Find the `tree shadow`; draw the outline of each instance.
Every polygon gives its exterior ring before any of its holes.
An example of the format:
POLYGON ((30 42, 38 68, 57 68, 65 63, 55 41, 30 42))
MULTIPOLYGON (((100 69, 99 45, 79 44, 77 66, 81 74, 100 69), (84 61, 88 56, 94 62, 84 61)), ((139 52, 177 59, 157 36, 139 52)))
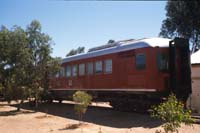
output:
POLYGON ((2 111, 0 112, 0 116, 12 116, 22 114, 30 114, 35 113, 35 111, 31 111, 27 110, 23 111, 25 110, 21 111, 23 110, 19 111, 15 110, 11 110, 9 111, 2 111))
MULTIPOLYGON (((160 126, 163 123, 160 121, 152 118, 147 114, 143 114, 123 112, 116 111, 111 108, 106 107, 90 106, 89 106, 87 111, 85 115, 83 117, 83 121, 86 122, 112 127, 119 128, 128 128, 137 127, 152 128, 160 126)), ((79 120, 77 115, 75 114, 74 109, 74 104, 64 103, 50 103, 52 104, 47 103, 43 103, 38 107, 37 111, 61 117, 66 118, 77 120, 79 120)), ((24 103, 22 106, 23 109, 31 110, 35 110, 29 106, 29 103, 24 103)), ((18 105, 14 105, 12 106, 16 106, 18 105)))
POLYGON ((70 124, 66 125, 66 127, 59 129, 57 129, 61 131, 64 130, 73 130, 74 129, 88 127, 89 125, 90 124, 82 123, 78 123, 74 124, 70 124))
POLYGON ((80 124, 69 124, 71 125, 67 125, 66 127, 59 129, 60 131, 65 130, 69 130, 76 129, 80 127, 80 124))
POLYGON ((9 106, 11 104, 7 103, 0 103, 0 107, 9 106))

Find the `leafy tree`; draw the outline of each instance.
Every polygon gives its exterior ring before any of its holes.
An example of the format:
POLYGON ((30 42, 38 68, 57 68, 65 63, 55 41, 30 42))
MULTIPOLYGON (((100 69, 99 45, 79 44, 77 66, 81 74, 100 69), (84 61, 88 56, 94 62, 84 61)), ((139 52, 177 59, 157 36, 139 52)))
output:
POLYGON ((77 93, 76 91, 74 95, 73 93, 73 101, 76 103, 74 108, 76 113, 78 114, 79 118, 79 122, 82 121, 83 114, 85 114, 87 110, 87 108, 91 102, 92 98, 92 96, 83 91, 77 91, 77 93))
POLYGON ((78 47, 77 49, 73 49, 70 51, 68 52, 70 53, 67 53, 66 57, 69 56, 75 55, 80 53, 84 53, 85 47, 78 47))
POLYGON ((166 133, 171 132, 178 132, 178 128, 181 127, 181 123, 184 123, 186 125, 191 125, 192 121, 193 123, 194 121, 191 117, 191 111, 189 110, 184 110, 184 106, 182 102, 178 101, 175 96, 176 95, 171 94, 168 98, 168 100, 164 102, 157 106, 153 107, 152 117, 158 118, 166 122, 163 126, 164 130, 166 133))
POLYGON ((3 88, 2 83, 0 83, 0 97, 3 93, 3 90, 2 92, 3 88))
POLYGON ((48 64, 54 59, 49 55, 52 53, 52 49, 51 46, 53 43, 52 44, 52 40, 49 36, 49 35, 42 33, 41 29, 41 25, 38 20, 33 20, 29 26, 28 26, 26 31, 27 35, 28 44, 30 49, 30 52, 32 56, 31 58, 32 64, 31 62, 29 72, 32 82, 31 86, 32 88, 32 93, 35 99, 35 105, 37 109, 38 103, 38 102, 41 98, 41 93, 47 89, 48 89, 48 84, 45 83, 47 83, 50 70, 48 64))
MULTIPOLYGON (((28 68, 27 64, 30 62, 30 54, 28 50, 28 48, 25 31, 21 28, 17 26, 14 26, 11 31, 5 28, 6 27, 1 28, 0 35, 0 49, 1 53, 0 58, 0 70, 2 86, 5 97, 8 101, 12 100, 16 100, 20 99, 22 104, 25 97, 27 97, 28 88, 27 87, 28 81, 26 80, 28 76, 27 72, 28 68)), ((20 106, 21 104, 19 104, 18 110, 20 110, 20 106)))
POLYGON ((50 81, 51 77, 53 77, 60 71, 61 67, 61 61, 62 61, 60 57, 55 57, 57 58, 51 58, 51 59, 48 63, 46 67, 45 73, 44 74, 44 78, 43 78, 41 86, 43 86, 43 88, 40 94, 41 101, 42 100, 46 101, 52 100, 50 94, 49 96, 48 91, 50 88, 50 81))
POLYGON ((110 43, 114 43, 116 41, 111 39, 107 42, 110 43))
POLYGON ((166 14, 166 18, 167 19, 163 20, 160 36, 172 38, 170 37, 181 37, 190 39, 190 41, 192 45, 192 49, 191 51, 193 52, 200 48, 200 16, 199 18, 200 10, 200 0, 186 1, 177 0, 179 1, 173 1, 169 0, 167 3, 166 8, 167 13, 166 14))
MULTIPOLYGON (((29 89, 28 84, 31 82, 27 79, 29 79, 28 70, 29 72, 29 64, 31 63, 30 56, 31 58, 31 54, 29 52, 28 44, 27 42, 26 35, 25 31, 21 28, 16 26, 14 31, 12 33, 11 40, 15 40, 15 44, 14 42, 13 45, 11 49, 12 53, 11 56, 13 66, 12 77, 14 81, 14 85, 12 88, 12 89, 17 97, 14 99, 21 99, 19 106, 23 103, 23 100, 27 98, 29 94, 29 89)), ((18 111, 20 108, 21 107, 18 107, 18 111)))
POLYGON ((8 49, 7 43, 9 39, 9 33, 8 29, 5 28, 7 27, 1 26, 0 33, 0 81, 2 93, 3 93, 3 91, 5 88, 5 82, 7 71, 5 70, 7 63, 8 55, 8 51, 7 47, 8 49))
MULTIPOLYGON (((47 35, 41 32, 41 26, 38 21, 34 20, 27 28, 25 32, 21 27, 17 26, 13 26, 11 30, 8 30, 4 25, 0 29, 0 80, 1 90, 4 96, 7 101, 16 100, 21 100, 21 103, 28 97, 33 96, 36 102, 36 106, 37 108, 37 103, 41 96, 44 91, 48 89, 49 85, 49 76, 60 68, 60 58, 52 58, 50 55, 52 51, 51 45, 53 44, 51 38, 47 35)), ((19 104, 18 111, 21 105, 19 104)))

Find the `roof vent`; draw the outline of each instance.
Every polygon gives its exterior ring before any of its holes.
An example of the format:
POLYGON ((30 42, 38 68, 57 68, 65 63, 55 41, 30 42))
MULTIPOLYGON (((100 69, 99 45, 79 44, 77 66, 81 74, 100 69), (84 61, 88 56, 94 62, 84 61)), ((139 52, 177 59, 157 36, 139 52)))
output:
POLYGON ((87 51, 90 52, 96 51, 100 50, 113 47, 121 45, 117 42, 113 42, 115 43, 107 43, 107 44, 96 47, 91 48, 87 51))
POLYGON ((134 39, 130 39, 126 40, 123 40, 111 43, 107 43, 107 44, 95 47, 89 49, 88 52, 91 52, 100 50, 113 47, 120 46, 121 44, 131 42, 136 40, 134 39))

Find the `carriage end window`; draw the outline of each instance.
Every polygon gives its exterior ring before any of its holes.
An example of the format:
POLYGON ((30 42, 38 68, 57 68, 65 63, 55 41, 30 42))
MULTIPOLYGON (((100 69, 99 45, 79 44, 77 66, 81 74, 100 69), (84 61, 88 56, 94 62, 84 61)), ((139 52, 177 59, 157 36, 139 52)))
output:
POLYGON ((165 54, 159 53, 157 55, 157 61, 158 69, 161 71, 167 71, 168 69, 168 58, 165 54))
POLYGON ((146 58, 145 54, 137 54, 136 57, 136 68, 140 70, 142 70, 146 68, 146 58))

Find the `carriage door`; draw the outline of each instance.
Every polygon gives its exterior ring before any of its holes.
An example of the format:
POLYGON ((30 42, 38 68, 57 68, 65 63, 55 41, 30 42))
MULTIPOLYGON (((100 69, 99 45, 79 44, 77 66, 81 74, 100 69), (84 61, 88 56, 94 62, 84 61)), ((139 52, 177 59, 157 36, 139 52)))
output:
POLYGON ((170 85, 172 92, 174 92, 177 96, 180 99, 186 101, 188 96, 188 93, 191 93, 191 73, 190 60, 190 56, 189 43, 187 39, 177 38, 173 39, 175 40, 170 41, 169 48, 169 61, 170 79, 170 85))

